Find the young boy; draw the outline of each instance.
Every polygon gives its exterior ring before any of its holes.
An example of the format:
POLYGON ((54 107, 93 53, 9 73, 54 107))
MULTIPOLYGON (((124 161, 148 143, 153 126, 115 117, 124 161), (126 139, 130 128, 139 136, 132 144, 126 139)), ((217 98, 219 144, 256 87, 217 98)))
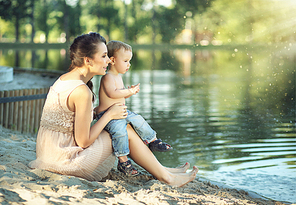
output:
MULTIPOLYGON (((99 105, 96 109, 97 114, 96 118, 99 119, 109 107, 118 102, 125 104, 125 99, 139 92, 140 88, 139 89, 140 84, 133 85, 127 89, 124 86, 122 78, 120 74, 124 74, 130 69, 130 61, 132 57, 132 49, 129 45, 119 41, 111 41, 107 43, 108 53, 108 57, 110 58, 111 62, 108 67, 108 72, 102 77, 99 90, 99 105)), ((144 142, 144 143, 148 145, 151 151, 160 151, 164 152, 172 149, 172 147, 166 143, 162 142, 160 139, 156 139, 156 133, 149 125, 142 116, 128 110, 126 119, 112 120, 108 123, 105 128, 112 136, 112 145, 114 150, 114 154, 118 157, 119 161, 117 166, 118 170, 129 176, 134 176, 138 175, 138 171, 133 167, 127 157, 129 153, 129 149, 128 136, 126 128, 127 124, 131 124, 134 129, 144 142)))

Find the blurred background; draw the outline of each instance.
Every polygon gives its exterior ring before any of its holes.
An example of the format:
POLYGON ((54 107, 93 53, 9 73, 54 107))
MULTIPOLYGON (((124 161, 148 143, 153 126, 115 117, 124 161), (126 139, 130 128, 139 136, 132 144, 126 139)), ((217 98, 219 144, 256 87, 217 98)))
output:
MULTIPOLYGON (((166 166, 172 167, 183 164, 187 161, 199 168, 199 176, 234 187, 252 191, 269 198, 296 204, 296 105, 295 101, 296 93, 296 0, 122 0, 0 0, 0 65, 28 69, 33 68, 65 72, 70 65, 68 48, 72 40, 78 35, 92 31, 99 32, 108 40, 121 40, 133 45, 133 56, 131 68, 123 77, 126 86, 141 83, 141 92, 127 100, 127 107, 143 116, 157 132, 159 138, 173 146, 174 150, 168 153, 156 153, 157 158, 166 166)), ((99 86, 100 76, 93 78, 96 94, 99 86)))
POLYGON ((295 41, 295 16, 296 0, 240 0, 234 1, 224 0, 103 0, 0 0, 0 42, 64 43, 72 40, 78 35, 92 31, 100 32, 107 40, 114 39, 137 44, 170 43, 170 44, 209 45, 241 44, 252 43, 259 44, 286 43, 295 41))

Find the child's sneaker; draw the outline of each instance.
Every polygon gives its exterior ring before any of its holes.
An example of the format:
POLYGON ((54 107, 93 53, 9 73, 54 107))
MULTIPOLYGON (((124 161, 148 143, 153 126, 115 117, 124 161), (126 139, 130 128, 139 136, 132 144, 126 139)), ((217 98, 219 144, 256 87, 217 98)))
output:
POLYGON ((117 169, 121 172, 125 174, 127 176, 137 176, 139 174, 138 170, 133 167, 133 165, 132 165, 130 160, 129 160, 125 162, 120 163, 122 162, 118 162, 118 164, 117 169))
POLYGON ((171 145, 168 144, 164 142, 163 143, 161 139, 158 139, 150 143, 149 144, 148 146, 152 152, 155 151, 164 152, 169 151, 173 149, 171 146, 171 145))

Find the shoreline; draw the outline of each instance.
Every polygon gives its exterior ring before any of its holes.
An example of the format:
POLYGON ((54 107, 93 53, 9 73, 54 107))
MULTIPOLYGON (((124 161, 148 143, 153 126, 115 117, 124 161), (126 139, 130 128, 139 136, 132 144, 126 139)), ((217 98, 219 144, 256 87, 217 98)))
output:
POLYGON ((0 140, 2 145, 0 152, 0 203, 35 204, 61 203, 64 204, 119 204, 189 204, 255 204, 280 205, 285 203, 264 198, 264 197, 248 191, 229 188, 227 186, 197 177, 196 179, 180 188, 172 187, 160 182, 140 167, 137 166, 141 173, 138 177, 125 177, 115 169, 112 170, 103 182, 89 181, 77 177, 62 175, 43 170, 35 169, 30 169, 27 165, 30 161, 35 159, 35 145, 36 135, 21 133, 0 127, 0 140))
MULTIPOLYGON (((35 169, 31 169, 26 165, 35 158, 36 134, 21 133, 17 131, 13 131, 0 126, 0 140, 1 144, 0 155, 0 204, 47 204, 51 203, 58 204, 119 204, 207 204, 266 204, 270 205, 291 204, 286 202, 281 202, 270 199, 250 191, 232 188, 224 184, 206 179, 197 176, 196 179, 182 187, 178 188, 169 186, 155 179, 148 173, 140 167, 136 165, 141 174, 135 177, 125 177, 115 169, 111 171, 105 181, 101 182, 92 182, 76 177, 62 175, 43 170, 35 169)), ((44 77, 40 74, 18 73, 14 75, 14 80, 4 86, 0 82, 1 88, 23 89, 41 87, 49 87, 57 78, 44 77)))
POLYGON ((58 74, 48 75, 42 73, 42 70, 34 73, 34 71, 31 73, 29 69, 27 70, 25 69, 22 71, 15 70, 13 76, 13 81, 9 82, 0 82, 0 91, 3 90, 14 90, 23 89, 42 88, 46 88, 51 86, 59 76, 58 74))

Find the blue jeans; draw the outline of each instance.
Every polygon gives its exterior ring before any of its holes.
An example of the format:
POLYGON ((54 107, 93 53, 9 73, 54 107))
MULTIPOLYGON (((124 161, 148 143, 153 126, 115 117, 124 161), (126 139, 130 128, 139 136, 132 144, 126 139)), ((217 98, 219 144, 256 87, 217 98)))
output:
MULTIPOLYGON (((125 119, 120 119, 112 120, 106 125, 104 129, 110 133, 112 138, 112 145, 114 150, 114 154, 118 157, 123 156, 127 156, 129 153, 129 146, 127 128, 126 130, 127 124, 131 124, 131 125, 136 132, 144 142, 145 144, 149 144, 156 136, 156 133, 145 120, 142 116, 128 110, 127 109, 128 115, 125 119)), ((104 111, 96 115, 97 120, 101 118, 106 111, 104 111)))

